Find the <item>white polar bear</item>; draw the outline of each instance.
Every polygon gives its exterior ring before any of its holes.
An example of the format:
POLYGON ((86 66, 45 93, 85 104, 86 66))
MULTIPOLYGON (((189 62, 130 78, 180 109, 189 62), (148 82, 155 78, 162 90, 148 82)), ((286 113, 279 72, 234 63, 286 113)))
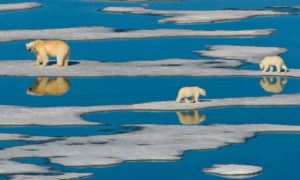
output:
POLYGON ((261 67, 259 68, 265 72, 267 72, 270 68, 270 72, 273 72, 274 71, 274 67, 276 67, 277 72, 280 73, 283 68, 284 72, 287 72, 288 70, 288 69, 284 62, 282 58, 278 56, 268 56, 264 58, 261 62, 259 66, 261 67))
POLYGON ((178 93, 177 100, 176 98, 176 103, 180 103, 183 98, 184 100, 184 102, 187 103, 195 103, 199 102, 199 95, 206 96, 206 92, 205 90, 198 87, 184 87, 180 89, 178 93), (187 99, 190 98, 191 98, 191 100, 187 99))
POLYGON ((26 46, 27 50, 36 54, 36 64, 38 67, 42 63, 43 66, 47 66, 48 62, 49 56, 52 56, 57 58, 57 66, 60 67, 64 66, 68 66, 68 62, 70 53, 70 49, 68 45, 64 42, 59 40, 46 40, 48 41, 40 40, 36 40, 26 44, 26 46))

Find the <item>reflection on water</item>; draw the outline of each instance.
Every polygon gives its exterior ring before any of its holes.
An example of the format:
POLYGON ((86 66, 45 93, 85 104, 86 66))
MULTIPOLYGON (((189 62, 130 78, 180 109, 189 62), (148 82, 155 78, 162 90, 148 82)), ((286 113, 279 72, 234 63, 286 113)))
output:
POLYGON ((200 113, 196 110, 193 111, 186 111, 182 112, 178 111, 176 113, 181 124, 186 125, 196 125, 200 123, 205 121, 206 119, 207 114, 201 115, 198 114, 200 113))
POLYGON ((46 96, 44 95, 53 96, 58 96, 63 95, 68 92, 68 91, 70 87, 70 83, 68 79, 67 78, 59 77, 53 79, 46 77, 38 77, 33 85, 27 89, 27 93, 28 95, 37 96, 46 96))
POLYGON ((266 92, 275 93, 279 93, 283 91, 285 86, 287 82, 288 81, 286 77, 283 77, 283 78, 279 76, 273 77, 272 75, 271 77, 263 76, 260 81, 260 85, 266 92), (274 77, 277 80, 275 81, 274 82, 274 77))

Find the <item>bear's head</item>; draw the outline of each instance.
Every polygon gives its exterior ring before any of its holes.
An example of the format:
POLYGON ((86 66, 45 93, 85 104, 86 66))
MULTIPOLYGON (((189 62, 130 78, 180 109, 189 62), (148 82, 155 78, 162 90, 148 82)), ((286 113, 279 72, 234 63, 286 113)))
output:
POLYGON ((259 65, 261 71, 262 69, 263 71, 264 67, 263 63, 260 63, 259 65))
POLYGON ((199 93, 203 96, 206 96, 207 94, 205 90, 201 88, 198 88, 199 93))
POLYGON ((41 42, 43 41, 41 40, 34 40, 36 41, 32 41, 28 43, 26 43, 26 49, 30 52, 34 52, 35 50, 36 45, 41 42))

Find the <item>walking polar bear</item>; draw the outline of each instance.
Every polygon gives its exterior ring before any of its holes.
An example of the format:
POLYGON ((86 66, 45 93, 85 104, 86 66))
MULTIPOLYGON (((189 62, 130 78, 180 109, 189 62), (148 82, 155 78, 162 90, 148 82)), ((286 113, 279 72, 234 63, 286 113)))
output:
POLYGON ((50 79, 46 77, 39 77, 32 86, 27 89, 27 94, 33 96, 43 96, 47 95, 52 96, 58 96, 63 95, 68 92, 68 91, 70 88, 70 83, 68 79, 67 78, 59 77, 55 79, 50 79))
POLYGON ((36 40, 26 44, 26 47, 28 51, 35 53, 36 57, 36 66, 40 66, 42 64, 43 67, 47 66, 49 57, 56 57, 57 59, 57 66, 60 67, 64 66, 68 66, 68 61, 70 53, 70 49, 68 45, 64 42, 59 40, 50 40, 46 41, 40 40, 36 40))
POLYGON ((199 95, 206 96, 206 92, 205 90, 198 87, 184 87, 180 89, 178 93, 177 100, 176 98, 176 103, 180 103, 182 99, 184 99, 184 103, 195 103, 199 102, 199 95), (191 100, 188 99, 190 98, 191 100))
POLYGON ((267 72, 269 70, 270 72, 274 72, 274 67, 276 67, 277 72, 280 73, 283 68, 284 72, 287 72, 288 70, 288 69, 284 62, 282 58, 278 56, 269 56, 265 57, 261 62, 260 65, 260 69, 264 71, 265 72, 267 72))

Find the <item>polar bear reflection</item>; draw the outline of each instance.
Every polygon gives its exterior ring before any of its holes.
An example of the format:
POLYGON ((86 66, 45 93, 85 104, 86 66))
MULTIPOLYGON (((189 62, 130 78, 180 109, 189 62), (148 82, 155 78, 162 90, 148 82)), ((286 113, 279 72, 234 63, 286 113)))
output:
POLYGON ((266 92, 275 93, 279 93, 283 91, 285 86, 287 82, 287 78, 286 77, 282 78, 278 76, 276 76, 276 82, 274 81, 274 77, 269 77, 263 76, 260 81, 260 85, 266 92))
POLYGON ((55 78, 57 79, 51 79, 47 77, 38 77, 33 85, 27 89, 27 93, 28 95, 37 96, 43 96, 47 95, 52 96, 58 96, 63 95, 68 91, 70 87, 70 83, 68 79, 67 78, 59 77, 55 78))
POLYGON ((196 125, 200 123, 205 121, 206 119, 207 114, 206 116, 206 114, 202 115, 199 115, 198 111, 194 110, 195 111, 186 111, 182 112, 178 111, 176 113, 181 124, 188 125, 196 125))

